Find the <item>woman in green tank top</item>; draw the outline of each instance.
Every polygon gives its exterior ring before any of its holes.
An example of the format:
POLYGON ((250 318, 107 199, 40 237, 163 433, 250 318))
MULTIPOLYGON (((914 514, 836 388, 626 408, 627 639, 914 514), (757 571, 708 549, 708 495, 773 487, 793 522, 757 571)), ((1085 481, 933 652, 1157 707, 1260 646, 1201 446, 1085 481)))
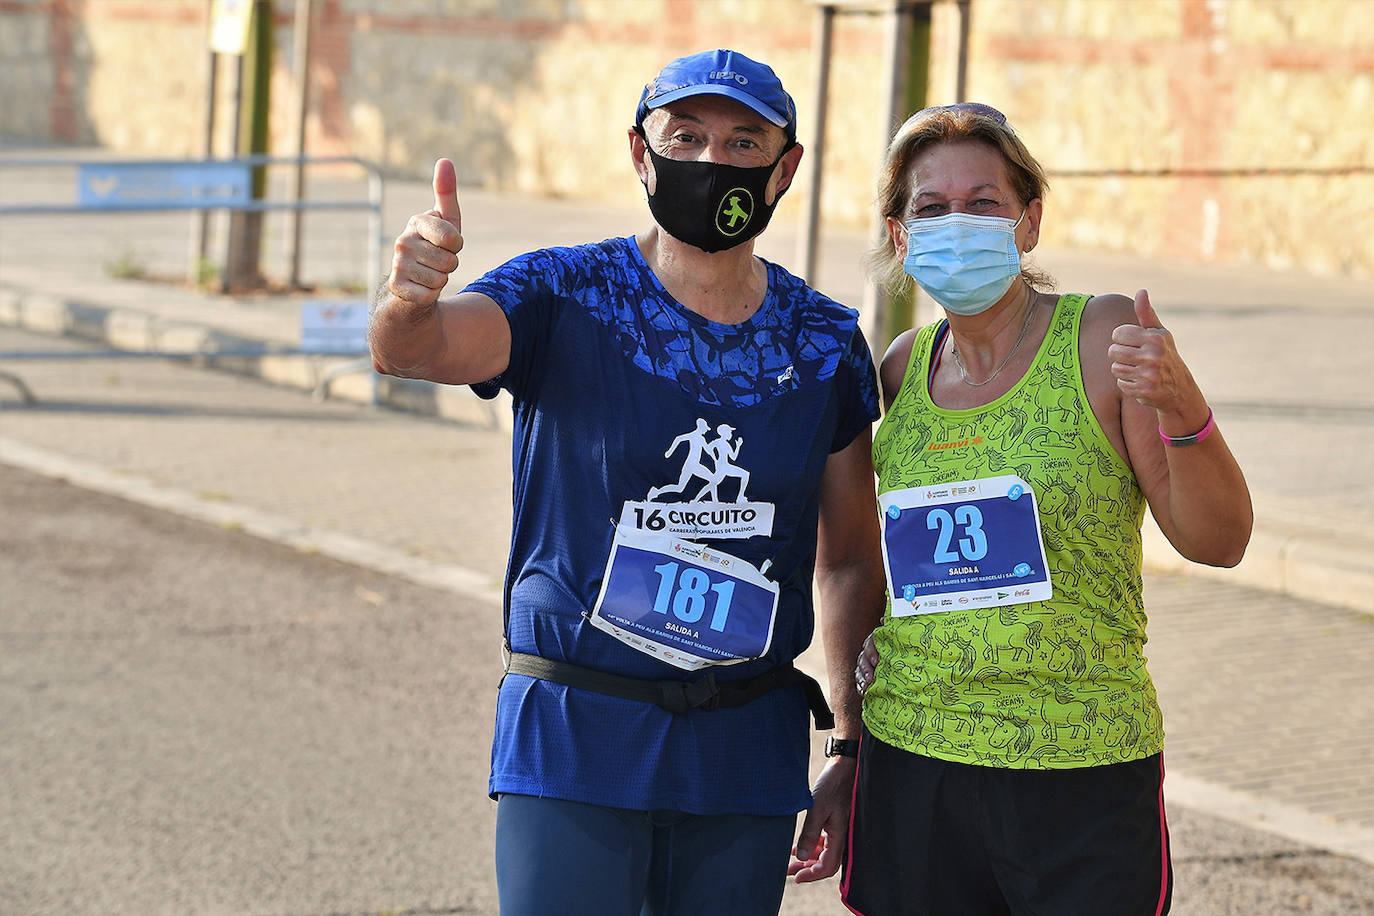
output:
POLYGON ((943 321, 898 335, 881 363, 885 413, 874 440, 888 597, 887 610, 856 670, 864 716, 843 899, 859 913, 1007 913, 1160 914, 1169 908, 1172 876, 1162 801, 1163 722, 1145 662, 1140 529, 1146 504, 1169 541, 1189 560, 1226 567, 1240 562, 1253 521, 1247 487, 1204 398, 1146 295, 1051 295, 1048 278, 1020 264, 1039 240, 1045 182, 1041 168, 999 112, 976 103, 920 111, 902 126, 889 148, 879 195, 888 230, 872 264, 889 286, 915 281, 944 308, 943 321))

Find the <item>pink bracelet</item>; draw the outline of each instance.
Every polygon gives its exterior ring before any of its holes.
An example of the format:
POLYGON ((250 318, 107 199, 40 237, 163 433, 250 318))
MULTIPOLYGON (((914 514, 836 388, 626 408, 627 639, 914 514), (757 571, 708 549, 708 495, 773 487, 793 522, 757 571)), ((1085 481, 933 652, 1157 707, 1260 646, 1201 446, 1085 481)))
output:
POLYGON ((1206 439, 1215 428, 1215 422, 1212 410, 1209 406, 1209 416, 1207 422, 1197 433, 1180 437, 1172 437, 1165 434, 1161 427, 1158 431, 1161 439, 1166 445, 1179 447, 1193 445, 1201 442, 1206 439))

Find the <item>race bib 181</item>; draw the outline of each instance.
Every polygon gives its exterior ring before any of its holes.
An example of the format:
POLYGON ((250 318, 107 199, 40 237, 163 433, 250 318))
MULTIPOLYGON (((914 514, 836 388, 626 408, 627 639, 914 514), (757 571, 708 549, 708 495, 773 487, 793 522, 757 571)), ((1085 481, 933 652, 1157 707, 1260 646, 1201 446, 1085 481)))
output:
POLYGON ((618 526, 600 593, 589 620, 593 625, 636 649, 689 671, 708 665, 732 664, 762 656, 770 648, 780 589, 749 562, 714 548, 665 535, 653 534, 618 526))

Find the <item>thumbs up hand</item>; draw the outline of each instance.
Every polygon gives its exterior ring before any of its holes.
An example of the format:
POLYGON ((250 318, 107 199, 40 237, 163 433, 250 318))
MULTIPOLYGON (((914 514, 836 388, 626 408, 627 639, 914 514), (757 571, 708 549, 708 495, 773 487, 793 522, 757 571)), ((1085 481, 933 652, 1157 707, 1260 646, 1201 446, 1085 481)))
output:
POLYGON ((459 264, 458 253, 462 250, 461 213, 457 198, 457 181, 453 163, 444 157, 436 162, 433 176, 434 206, 431 210, 411 217, 404 231, 395 242, 392 268, 385 288, 395 298, 414 305, 423 310, 435 307, 450 275, 459 264))
MULTIPOLYGON (((461 233, 461 215, 457 199, 457 185, 455 168, 450 159, 442 158, 436 161, 433 179, 435 197, 434 211, 461 233)), ((461 248, 461 235, 458 240, 461 248)))
POLYGON ((1194 413, 1193 407, 1201 403, 1205 419, 1205 402, 1197 385, 1176 349, 1172 335, 1164 326, 1149 300, 1147 291, 1142 289, 1136 293, 1133 304, 1138 324, 1123 324, 1114 329, 1108 352, 1112 373, 1122 394, 1165 414, 1194 413))

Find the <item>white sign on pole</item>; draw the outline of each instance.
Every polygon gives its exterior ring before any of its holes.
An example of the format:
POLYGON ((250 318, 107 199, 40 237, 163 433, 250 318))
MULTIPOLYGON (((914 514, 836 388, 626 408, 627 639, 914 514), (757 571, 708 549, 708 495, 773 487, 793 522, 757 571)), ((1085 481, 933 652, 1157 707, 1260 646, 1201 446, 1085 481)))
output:
POLYGON ((210 45, 212 52, 242 55, 246 50, 253 4, 253 0, 213 0, 210 45))

